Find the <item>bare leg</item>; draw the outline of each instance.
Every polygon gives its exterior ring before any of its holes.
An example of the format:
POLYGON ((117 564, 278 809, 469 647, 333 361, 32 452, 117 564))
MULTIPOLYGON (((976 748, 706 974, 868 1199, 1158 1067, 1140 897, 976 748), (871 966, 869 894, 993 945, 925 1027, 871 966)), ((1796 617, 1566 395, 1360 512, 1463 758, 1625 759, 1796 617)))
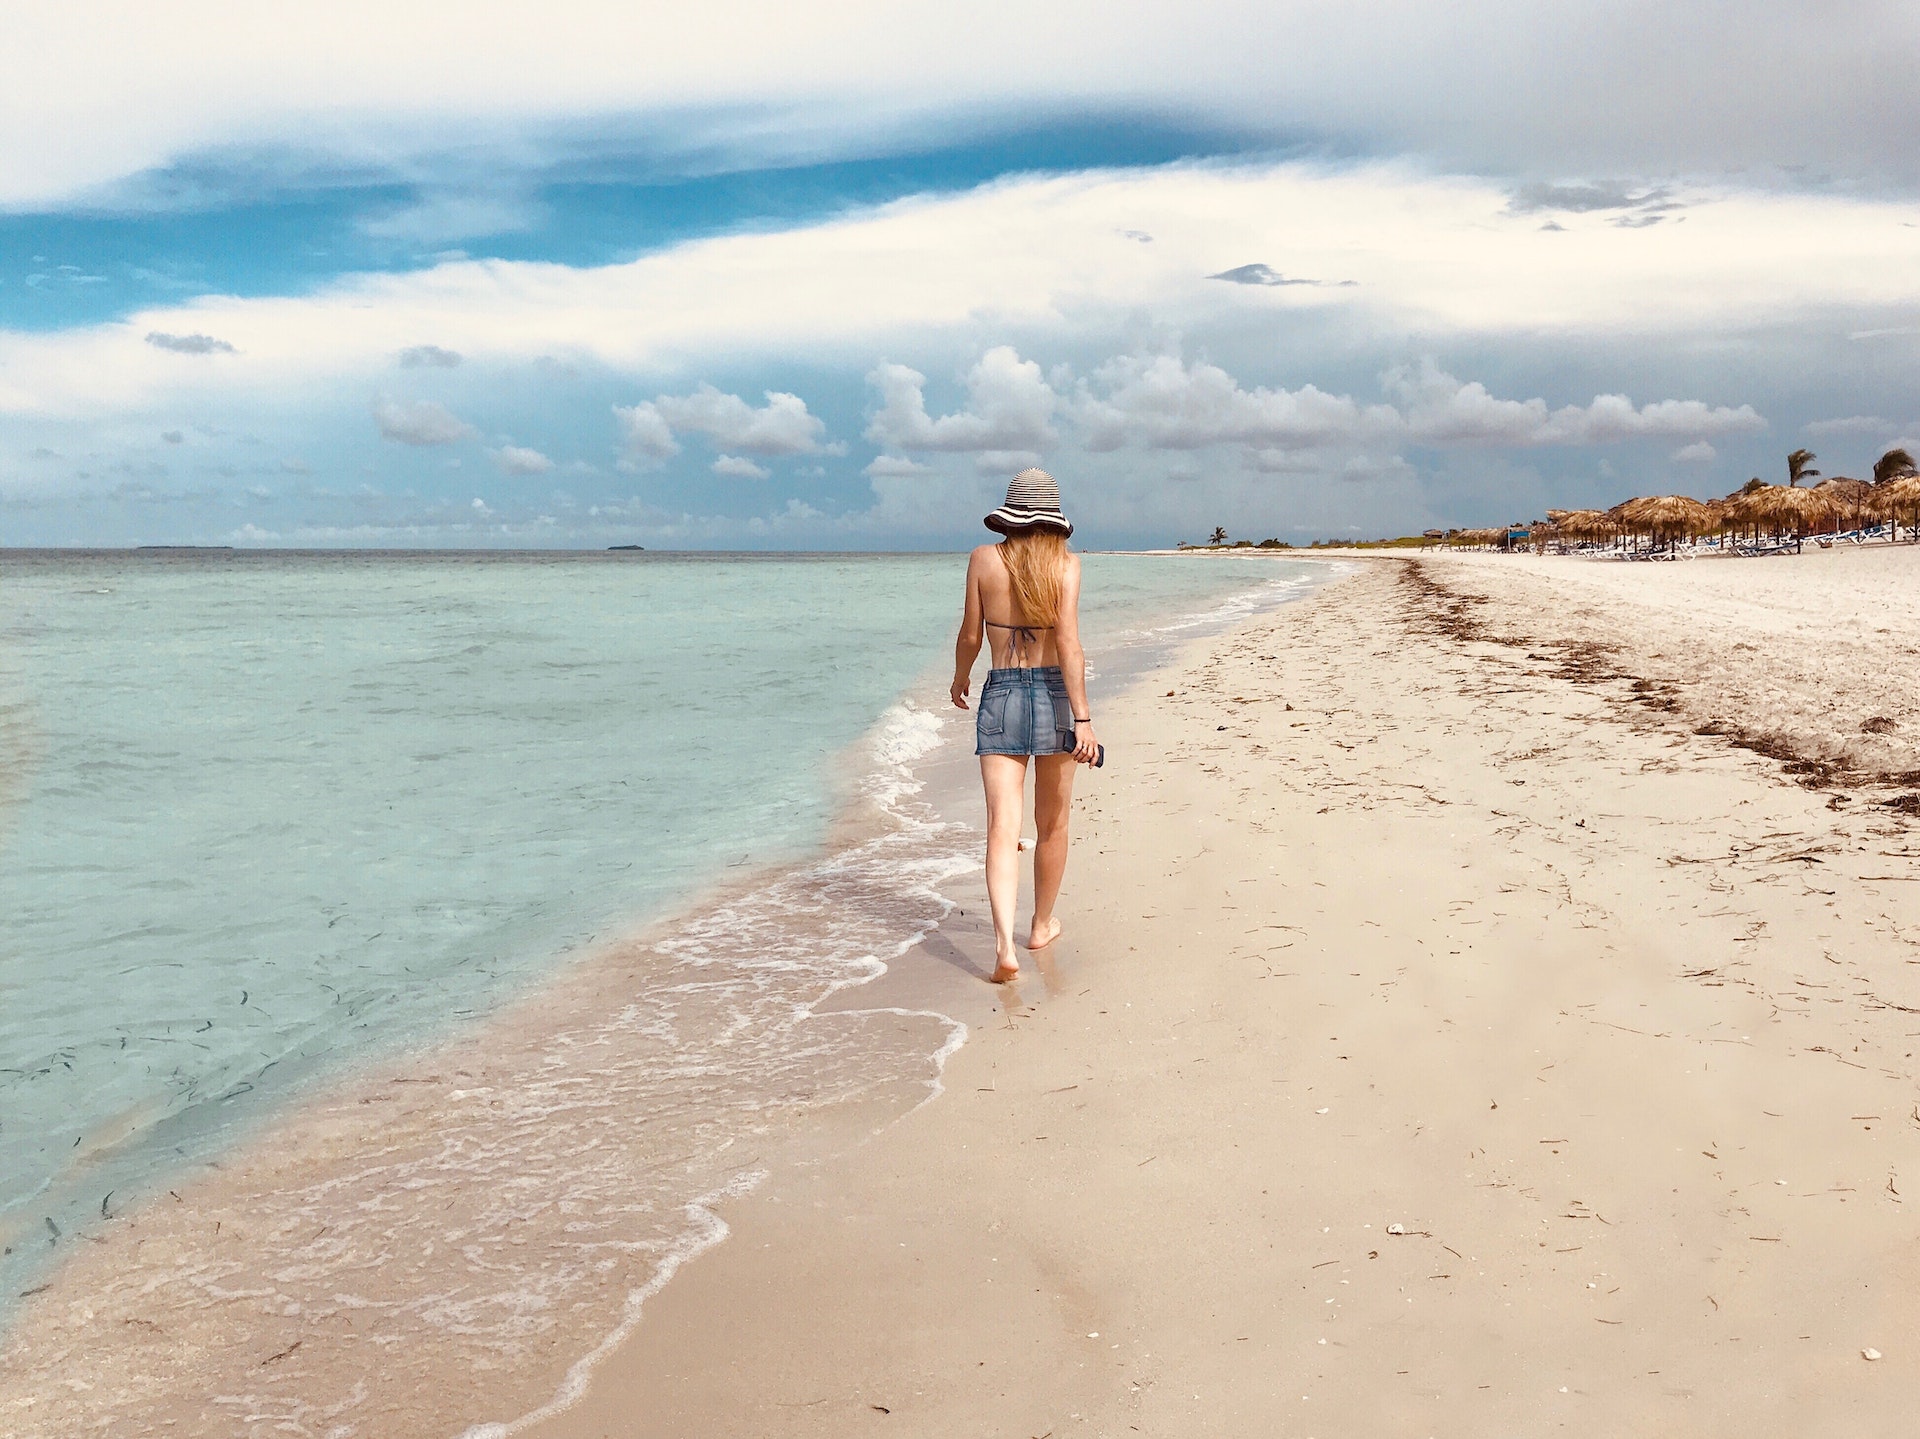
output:
POLYGON ((996 944, 996 968, 991 978, 998 984, 1016 977, 1019 971, 1012 929, 1018 906, 1019 868, 1019 842, 1024 804, 1026 756, 982 755, 980 761, 987 808, 986 879, 996 944))
POLYGON ((1035 810, 1037 837, 1034 861, 1035 885, 1034 915, 1027 948, 1038 950, 1055 940, 1062 926, 1053 913, 1065 871, 1069 844, 1069 824, 1073 783, 1078 765, 1070 755, 1045 755, 1036 758, 1035 810))

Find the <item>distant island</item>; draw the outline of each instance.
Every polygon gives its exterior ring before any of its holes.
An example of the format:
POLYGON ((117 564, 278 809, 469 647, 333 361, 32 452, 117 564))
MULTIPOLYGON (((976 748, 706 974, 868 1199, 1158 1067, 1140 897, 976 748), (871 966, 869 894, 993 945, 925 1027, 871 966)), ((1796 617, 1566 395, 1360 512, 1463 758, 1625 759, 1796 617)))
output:
POLYGON ((616 545, 607 547, 609 551, 643 551, 645 547, 637 544, 625 544, 623 545, 616 545))

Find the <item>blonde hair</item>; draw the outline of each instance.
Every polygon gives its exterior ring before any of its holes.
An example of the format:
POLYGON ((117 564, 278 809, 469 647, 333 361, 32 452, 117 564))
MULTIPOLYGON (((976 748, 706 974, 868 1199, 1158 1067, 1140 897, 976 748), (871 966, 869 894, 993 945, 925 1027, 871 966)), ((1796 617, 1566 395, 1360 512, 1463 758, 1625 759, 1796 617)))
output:
POLYGON ((1009 576, 1015 617, 1020 623, 1042 628, 1057 625, 1068 550, 1066 538, 1056 530, 1037 528, 1025 532, 1004 536, 998 547, 1009 576))

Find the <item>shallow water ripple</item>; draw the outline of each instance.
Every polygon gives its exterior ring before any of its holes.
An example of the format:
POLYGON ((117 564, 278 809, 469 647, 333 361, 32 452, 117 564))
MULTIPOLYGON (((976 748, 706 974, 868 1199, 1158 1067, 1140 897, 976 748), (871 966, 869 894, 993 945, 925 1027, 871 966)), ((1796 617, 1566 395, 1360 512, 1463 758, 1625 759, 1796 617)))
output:
POLYGON ((972 862, 977 835, 931 821, 908 800, 882 833, 722 901, 656 939, 575 964, 563 982, 416 1066, 373 1073, 246 1146, 217 1171, 100 1237, 23 1316, 0 1383, 0 1416, 20 1435, 145 1435, 172 1418, 198 1434, 458 1433, 470 1425, 512 1421, 530 1394, 563 1394, 577 1359, 623 1324, 665 1266, 714 1239, 714 1219, 697 1197, 748 1184, 800 1116, 828 1105, 871 1103, 877 1116, 897 1114, 930 1091, 957 1027, 935 1015, 813 1010, 822 998, 877 974, 947 911, 936 885, 972 862))

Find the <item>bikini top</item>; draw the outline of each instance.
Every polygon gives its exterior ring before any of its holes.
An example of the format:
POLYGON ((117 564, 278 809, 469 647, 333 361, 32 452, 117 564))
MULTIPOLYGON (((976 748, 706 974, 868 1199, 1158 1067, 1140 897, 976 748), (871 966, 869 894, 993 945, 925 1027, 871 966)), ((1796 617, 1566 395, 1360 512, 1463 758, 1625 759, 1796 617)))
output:
POLYGON ((1038 633, 1049 632, 1055 627, 985 621, 983 616, 983 624, 991 628, 998 628, 1009 631, 1013 641, 1009 657, 1017 660, 1028 646, 1038 646, 1038 633))

